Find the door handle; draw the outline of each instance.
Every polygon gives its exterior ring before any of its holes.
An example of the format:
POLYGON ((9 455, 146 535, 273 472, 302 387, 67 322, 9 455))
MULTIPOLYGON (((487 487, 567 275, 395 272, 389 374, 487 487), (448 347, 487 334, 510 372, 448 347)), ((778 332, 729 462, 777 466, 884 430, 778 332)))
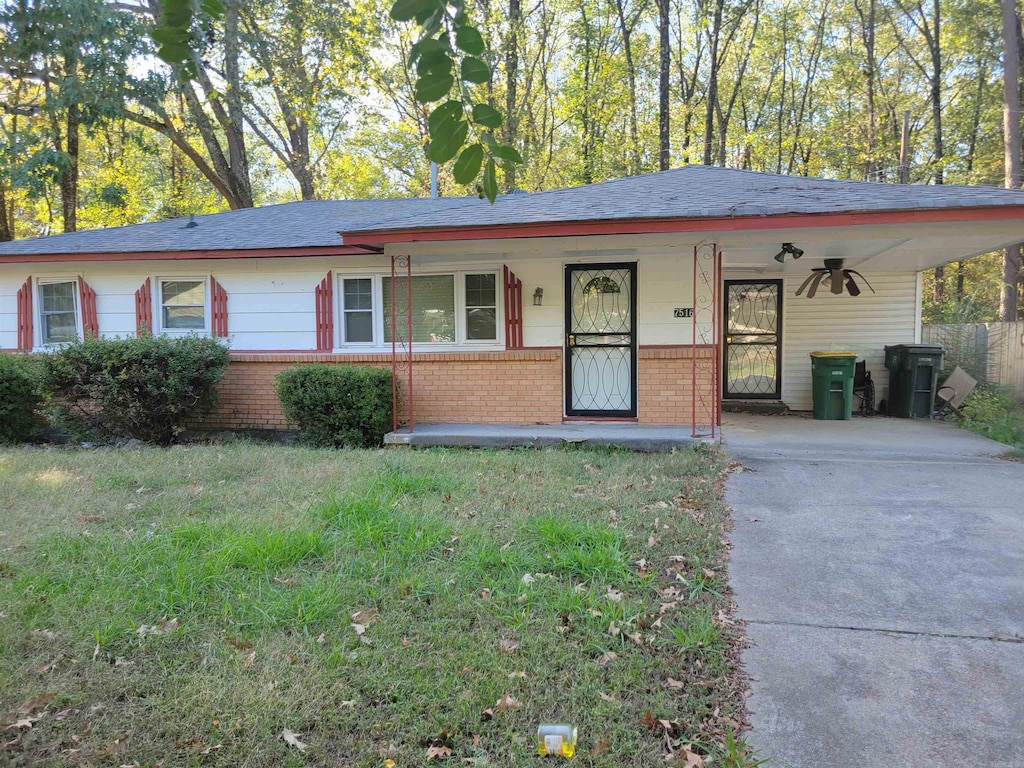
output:
POLYGON ((575 346, 575 335, 569 335, 567 339, 568 346, 573 347, 575 346))
POLYGON ((732 342, 732 338, 731 336, 727 336, 726 339, 726 343, 731 344, 732 342))

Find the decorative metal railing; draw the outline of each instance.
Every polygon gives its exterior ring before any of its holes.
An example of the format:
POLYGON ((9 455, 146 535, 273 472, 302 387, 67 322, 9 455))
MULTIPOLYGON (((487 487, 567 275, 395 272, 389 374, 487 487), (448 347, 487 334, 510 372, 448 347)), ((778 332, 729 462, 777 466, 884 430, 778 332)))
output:
POLYGON ((694 247, 693 272, 693 294, 691 360, 691 424, 693 437, 716 437, 721 421, 721 301, 719 289, 722 280, 721 265, 721 252, 715 243, 701 243, 694 247))

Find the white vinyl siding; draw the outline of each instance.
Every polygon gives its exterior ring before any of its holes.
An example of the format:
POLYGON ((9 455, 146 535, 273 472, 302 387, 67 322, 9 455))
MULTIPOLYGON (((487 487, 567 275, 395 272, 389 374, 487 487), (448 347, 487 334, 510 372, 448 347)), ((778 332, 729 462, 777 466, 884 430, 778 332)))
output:
POLYGON ((793 410, 812 410, 811 370, 809 354, 814 351, 853 351, 865 360, 875 382, 877 401, 888 396, 888 373, 884 365, 884 346, 893 344, 914 342, 917 325, 918 278, 916 273, 865 273, 876 294, 862 285, 863 294, 856 298, 845 294, 837 296, 821 290, 814 299, 794 295, 804 276, 798 275, 786 278, 783 305, 783 338, 782 399, 793 410))

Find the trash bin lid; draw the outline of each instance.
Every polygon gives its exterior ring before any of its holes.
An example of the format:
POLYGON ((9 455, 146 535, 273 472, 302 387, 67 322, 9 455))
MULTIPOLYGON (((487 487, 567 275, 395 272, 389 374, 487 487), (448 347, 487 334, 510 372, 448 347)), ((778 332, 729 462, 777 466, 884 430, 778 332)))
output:
POLYGON ((904 350, 911 353, 926 354, 941 354, 945 351, 941 346, 930 344, 897 344, 893 345, 887 345, 885 348, 887 352, 890 350, 904 350))
POLYGON ((813 358, 829 357, 852 358, 856 358, 858 353, 849 352, 815 351, 817 352, 811 352, 810 355, 813 358))

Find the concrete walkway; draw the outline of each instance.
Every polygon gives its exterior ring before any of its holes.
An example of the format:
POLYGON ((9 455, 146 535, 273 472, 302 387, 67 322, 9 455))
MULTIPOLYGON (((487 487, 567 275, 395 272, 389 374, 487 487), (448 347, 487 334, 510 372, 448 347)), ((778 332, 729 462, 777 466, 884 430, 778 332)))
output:
POLYGON ((727 490, 736 523, 732 538, 731 581, 750 645, 742 656, 753 686, 751 743, 771 767, 836 768, 882 765, 906 768, 961 765, 1007 768, 1024 766, 1024 465, 991 458, 1006 448, 948 425, 879 418, 820 423, 805 418, 728 415, 724 426, 725 448, 749 470, 731 476, 727 490))
POLYGON ((412 433, 406 427, 390 433, 384 437, 384 445, 422 447, 474 447, 493 448, 558 446, 569 443, 624 447, 631 450, 648 452, 669 451, 694 443, 691 427, 647 425, 625 422, 571 422, 533 425, 456 423, 416 424, 412 433))

